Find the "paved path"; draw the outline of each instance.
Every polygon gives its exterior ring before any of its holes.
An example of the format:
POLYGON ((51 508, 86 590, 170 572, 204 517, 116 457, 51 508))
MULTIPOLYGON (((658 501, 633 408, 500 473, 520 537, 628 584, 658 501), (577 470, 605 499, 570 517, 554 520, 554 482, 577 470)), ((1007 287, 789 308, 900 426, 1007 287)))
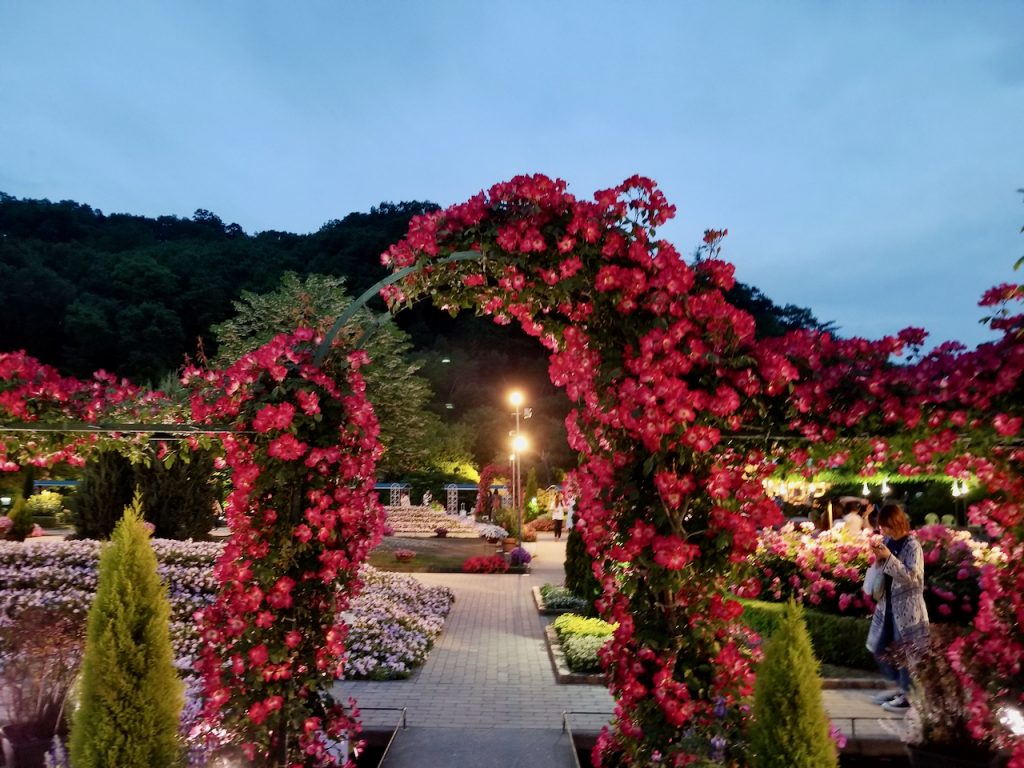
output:
MULTIPOLYGON (((368 728, 395 727, 396 713, 372 711, 372 707, 407 707, 408 726, 416 729, 459 728, 469 732, 484 729, 560 729, 562 711, 606 713, 572 718, 573 731, 596 733, 613 710, 613 700, 604 687, 592 685, 557 685, 544 643, 544 626, 553 619, 538 615, 531 593, 532 586, 564 581, 564 540, 555 543, 551 534, 540 534, 540 541, 526 546, 535 553, 531 574, 512 575, 416 574, 425 583, 449 586, 457 597, 440 639, 422 668, 406 681, 339 683, 336 692, 344 697, 353 696, 364 710, 363 721, 368 728)), ((825 704, 834 722, 851 740, 847 751, 874 754, 902 754, 902 747, 879 719, 890 717, 869 701, 875 690, 835 689, 824 691, 825 704)))
MULTIPOLYGON (((544 627, 552 618, 539 615, 534 604, 531 588, 544 583, 563 582, 564 540, 556 543, 548 533, 540 542, 525 545, 535 553, 531 574, 511 575, 416 574, 426 584, 450 586, 457 596, 443 633, 424 665, 407 680, 382 682, 361 681, 340 683, 337 690, 345 697, 354 696, 360 707, 407 707, 409 725, 437 728, 497 728, 560 729, 562 711, 613 712, 612 698, 602 686, 556 684, 544 639, 544 627)), ((394 714, 365 711, 363 721, 369 727, 394 723, 394 714)), ((608 720, 606 716, 573 719, 593 731, 608 720)))

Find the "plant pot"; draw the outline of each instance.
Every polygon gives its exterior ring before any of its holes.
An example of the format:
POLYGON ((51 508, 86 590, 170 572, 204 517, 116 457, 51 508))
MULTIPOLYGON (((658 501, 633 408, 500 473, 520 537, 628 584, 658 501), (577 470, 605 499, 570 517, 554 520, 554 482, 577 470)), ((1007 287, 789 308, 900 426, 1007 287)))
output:
POLYGON ((53 734, 40 729, 37 723, 13 723, 0 728, 0 742, 6 768, 45 768, 45 756, 52 744, 53 734))
POLYGON ((985 748, 971 745, 938 744, 930 745, 908 745, 906 747, 911 768, 1001 768, 1006 764, 1003 757, 985 748))
POLYGON ((509 537, 502 540, 502 548, 503 552, 507 553, 511 551, 516 548, 517 544, 517 540, 513 537, 509 537))

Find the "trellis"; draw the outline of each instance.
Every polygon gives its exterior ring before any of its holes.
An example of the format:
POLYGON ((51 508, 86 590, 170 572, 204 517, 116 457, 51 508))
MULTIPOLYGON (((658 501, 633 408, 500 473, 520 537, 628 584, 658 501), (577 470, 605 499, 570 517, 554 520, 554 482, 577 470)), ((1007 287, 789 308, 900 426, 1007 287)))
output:
MULTIPOLYGON (((700 259, 692 269, 654 232, 673 212, 652 182, 636 177, 586 203, 566 194, 563 182, 522 176, 450 209, 414 219, 407 238, 385 256, 397 273, 376 287, 394 308, 428 296, 453 311, 470 306, 502 323, 516 322, 550 351, 552 381, 565 389, 575 407, 567 422, 571 446, 582 455, 572 481, 580 490, 577 520, 600 574, 600 613, 619 624, 604 661, 617 706, 614 727, 602 735, 595 755, 601 765, 680 764, 742 758, 746 699, 751 691, 751 648, 733 598, 737 564, 752 550, 759 526, 775 522, 779 511, 763 492, 762 480, 771 474, 827 472, 975 475, 997 496, 972 509, 972 518, 1002 536, 1012 560, 1006 569, 988 574, 975 635, 951 652, 974 699, 976 735, 996 732, 996 703, 986 680, 973 678, 969 661, 1003 676, 1001 694, 1024 704, 1020 667, 1024 597, 1021 449, 1007 442, 1020 433, 1024 356, 1017 317, 1001 320, 1002 341, 969 354, 939 349, 912 366, 893 367, 889 357, 922 340, 913 329, 874 343, 800 332, 781 340, 756 341, 752 320, 722 297, 732 282, 731 267, 718 259, 721 233, 708 232, 700 259), (966 428, 972 437, 969 451, 956 438, 966 428), (760 436, 749 425, 766 422, 775 426, 760 436)), ((352 352, 346 392, 339 391, 318 371, 339 330, 373 294, 368 292, 347 309, 324 339, 278 339, 217 378, 190 373, 197 427, 226 414, 234 432, 223 432, 238 483, 230 505, 233 546, 218 565, 223 599, 204 617, 208 710, 211 721, 228 722, 251 757, 329 765, 325 744, 356 726, 324 692, 343 652, 344 630, 319 624, 303 638, 260 623, 267 600, 290 604, 280 615, 313 622, 333 608, 309 563, 329 560, 328 573, 352 585, 354 570, 380 532, 380 514, 365 487, 375 451, 374 426, 356 369, 366 360, 352 352), (343 447, 335 457, 325 441, 325 424, 301 416, 314 397, 333 407, 343 447), (315 660, 322 673, 284 684, 270 652, 315 660), (346 541, 321 523, 324 511, 345 521, 346 541), (302 554, 304 566, 275 559, 275 546, 302 554), (346 471, 342 484, 322 486, 328 466, 346 471), (304 590, 304 608, 289 603, 304 590), (240 404, 224 392, 242 392, 240 404)), ((1024 762, 1024 744, 1000 732, 999 736, 1024 762)), ((992 301, 1020 298, 1005 287, 992 301)))

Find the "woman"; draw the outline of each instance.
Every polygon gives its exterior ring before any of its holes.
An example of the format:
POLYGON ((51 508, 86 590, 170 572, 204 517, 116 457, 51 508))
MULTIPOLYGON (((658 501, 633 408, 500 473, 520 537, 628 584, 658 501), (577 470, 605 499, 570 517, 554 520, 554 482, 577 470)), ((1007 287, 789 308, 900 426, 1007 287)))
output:
POLYGON ((875 656, 885 677, 899 686, 899 690, 883 701, 884 695, 873 699, 889 712, 905 712, 908 708, 909 674, 905 663, 898 668, 882 657, 898 643, 908 652, 928 638, 929 624, 924 597, 924 558, 921 546, 911 534, 910 522, 904 511, 897 504, 886 504, 879 513, 878 524, 884 539, 872 545, 875 562, 884 579, 884 587, 874 613, 866 645, 875 656))
POLYGON ((562 530, 565 517, 565 509, 561 497, 551 502, 551 513, 554 529, 554 536, 555 540, 560 540, 562 534, 562 530))

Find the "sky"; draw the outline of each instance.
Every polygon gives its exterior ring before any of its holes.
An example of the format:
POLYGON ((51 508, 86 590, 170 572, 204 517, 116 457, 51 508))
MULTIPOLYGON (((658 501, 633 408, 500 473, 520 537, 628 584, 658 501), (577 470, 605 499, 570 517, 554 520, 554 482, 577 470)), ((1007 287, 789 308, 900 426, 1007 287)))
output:
POLYGON ((602 0, 360 0, 112 2, 108 0, 0 0, 0 191, 21 198, 76 200, 108 213, 190 216, 201 207, 252 233, 269 229, 303 233, 385 201, 429 200, 446 207, 521 172, 564 178, 580 199, 638 173, 656 180, 679 213, 659 234, 690 255, 707 228, 728 228, 723 257, 736 265, 737 277, 778 302, 808 307, 846 336, 878 337, 912 325, 930 330, 932 343, 956 339, 970 346, 996 337, 979 323, 978 297, 990 286, 1022 279, 1011 267, 1024 252, 1024 37, 1024 3, 1014 0, 967 1, 609 2, 602 0))

